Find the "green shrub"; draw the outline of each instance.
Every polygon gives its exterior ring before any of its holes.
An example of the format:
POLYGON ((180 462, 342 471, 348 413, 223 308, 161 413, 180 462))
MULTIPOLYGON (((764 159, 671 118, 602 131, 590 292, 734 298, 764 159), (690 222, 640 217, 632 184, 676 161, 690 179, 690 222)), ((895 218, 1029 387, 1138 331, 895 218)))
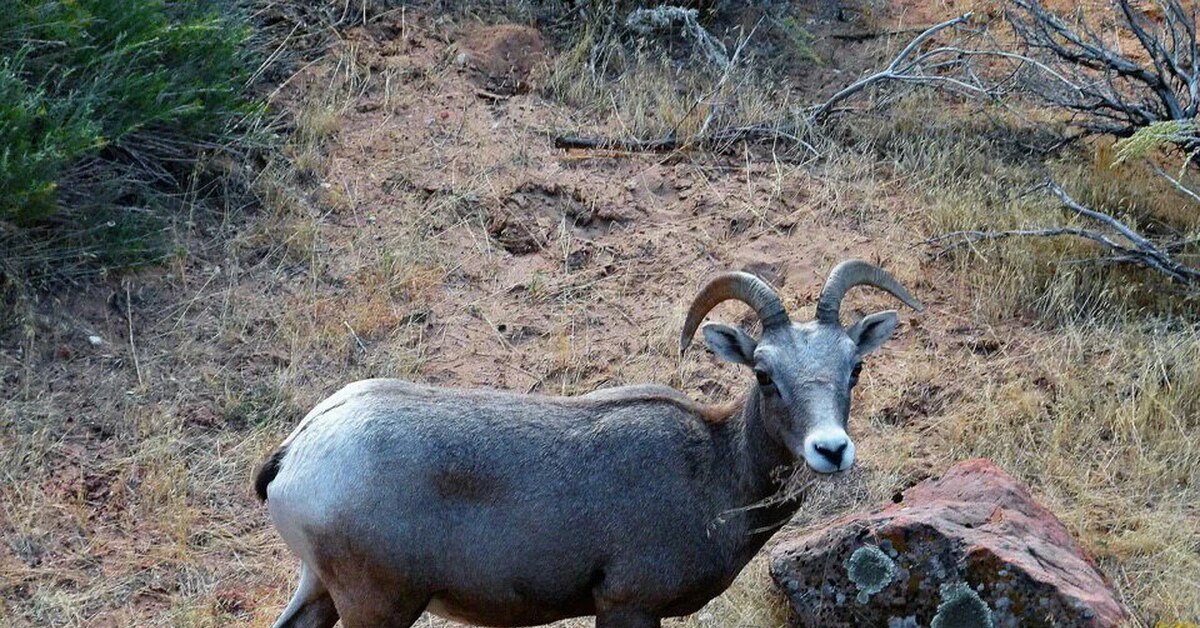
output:
MULTIPOLYGON (((249 31, 213 0, 8 0, 0 15, 0 220, 27 226, 64 212, 63 190, 71 187, 73 199, 92 200, 121 198, 124 206, 154 205, 153 190, 170 192, 200 148, 220 143, 235 123, 251 110, 243 95, 248 74, 242 50, 249 31), (105 176, 105 167, 119 165, 120 176, 105 176)), ((74 201, 70 211, 81 210, 74 201)), ((91 207, 101 211, 102 201, 91 207)))

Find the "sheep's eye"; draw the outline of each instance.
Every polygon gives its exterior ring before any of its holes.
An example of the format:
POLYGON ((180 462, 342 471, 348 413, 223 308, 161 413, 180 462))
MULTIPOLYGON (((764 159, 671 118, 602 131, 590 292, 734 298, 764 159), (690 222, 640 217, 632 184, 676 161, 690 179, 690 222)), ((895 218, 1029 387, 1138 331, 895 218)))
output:
POLYGON ((850 387, 853 388, 857 384, 862 368, 862 363, 856 363, 852 370, 849 383, 850 387))
POLYGON ((755 373, 756 378, 759 385, 765 387, 772 385, 772 381, 770 375, 764 371, 756 370, 755 373))

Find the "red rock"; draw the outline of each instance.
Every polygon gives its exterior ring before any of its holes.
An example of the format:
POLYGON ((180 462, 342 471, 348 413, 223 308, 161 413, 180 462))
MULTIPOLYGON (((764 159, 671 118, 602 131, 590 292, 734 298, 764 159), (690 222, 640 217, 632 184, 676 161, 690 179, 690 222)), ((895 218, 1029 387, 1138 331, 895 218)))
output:
POLYGON ((986 459, 960 462, 938 479, 928 480, 903 493, 902 500, 875 511, 851 514, 816 530, 780 542, 771 554, 771 574, 790 600, 796 625, 813 626, 1089 626, 1118 626, 1128 615, 1109 581, 1065 527, 1051 512, 1034 501, 1025 487, 986 459))

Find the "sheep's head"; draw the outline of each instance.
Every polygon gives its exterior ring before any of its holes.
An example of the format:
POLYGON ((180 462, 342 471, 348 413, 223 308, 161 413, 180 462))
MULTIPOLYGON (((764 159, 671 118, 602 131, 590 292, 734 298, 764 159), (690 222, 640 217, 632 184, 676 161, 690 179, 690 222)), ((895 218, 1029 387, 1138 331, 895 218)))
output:
POLYGON ((791 322, 777 293, 759 278, 744 272, 723 273, 706 285, 696 297, 685 320, 680 349, 685 351, 705 315, 720 302, 736 298, 752 307, 763 324, 762 338, 756 340, 740 328, 710 322, 702 327, 705 343, 722 359, 753 368, 758 383, 767 427, 792 453, 815 471, 828 474, 851 468, 856 451, 847 429, 851 392, 857 381, 863 358, 888 340, 899 322, 895 310, 874 313, 844 328, 839 319, 841 300, 850 289, 861 284, 884 289, 917 311, 924 309, 890 274, 868 263, 851 259, 840 264, 829 275, 818 302, 815 321, 791 322))

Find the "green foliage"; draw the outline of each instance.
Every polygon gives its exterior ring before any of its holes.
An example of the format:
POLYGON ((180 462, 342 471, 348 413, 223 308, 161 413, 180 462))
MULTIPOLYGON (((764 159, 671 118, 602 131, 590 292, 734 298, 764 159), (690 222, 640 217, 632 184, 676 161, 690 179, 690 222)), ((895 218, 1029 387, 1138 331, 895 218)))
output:
POLYGON ((250 110, 242 95, 247 74, 241 47, 249 31, 220 10, 213 0, 171 2, 164 0, 9 0, 0 15, 0 219, 27 226, 60 212, 62 188, 71 186, 81 199, 96 198, 99 186, 131 188, 105 190, 104 198, 122 197, 125 205, 141 206, 151 202, 146 188, 175 181, 173 170, 182 170, 202 144, 216 141, 250 110), (125 164, 120 177, 106 176, 101 172, 105 163, 125 164))
POLYGON ((785 15, 775 23, 786 39, 790 42, 791 46, 785 49, 785 56, 788 56, 790 61, 794 63, 812 63, 818 65, 824 65, 823 61, 813 46, 816 37, 802 25, 794 15, 785 15))
POLYGON ((1196 155, 1198 148, 1194 148, 1200 143, 1200 127, 1195 120, 1169 120, 1152 123, 1139 129, 1131 136, 1116 143, 1117 155, 1114 165, 1127 161, 1144 159, 1162 148, 1173 147, 1187 148, 1189 154, 1184 163, 1190 162, 1196 155))

